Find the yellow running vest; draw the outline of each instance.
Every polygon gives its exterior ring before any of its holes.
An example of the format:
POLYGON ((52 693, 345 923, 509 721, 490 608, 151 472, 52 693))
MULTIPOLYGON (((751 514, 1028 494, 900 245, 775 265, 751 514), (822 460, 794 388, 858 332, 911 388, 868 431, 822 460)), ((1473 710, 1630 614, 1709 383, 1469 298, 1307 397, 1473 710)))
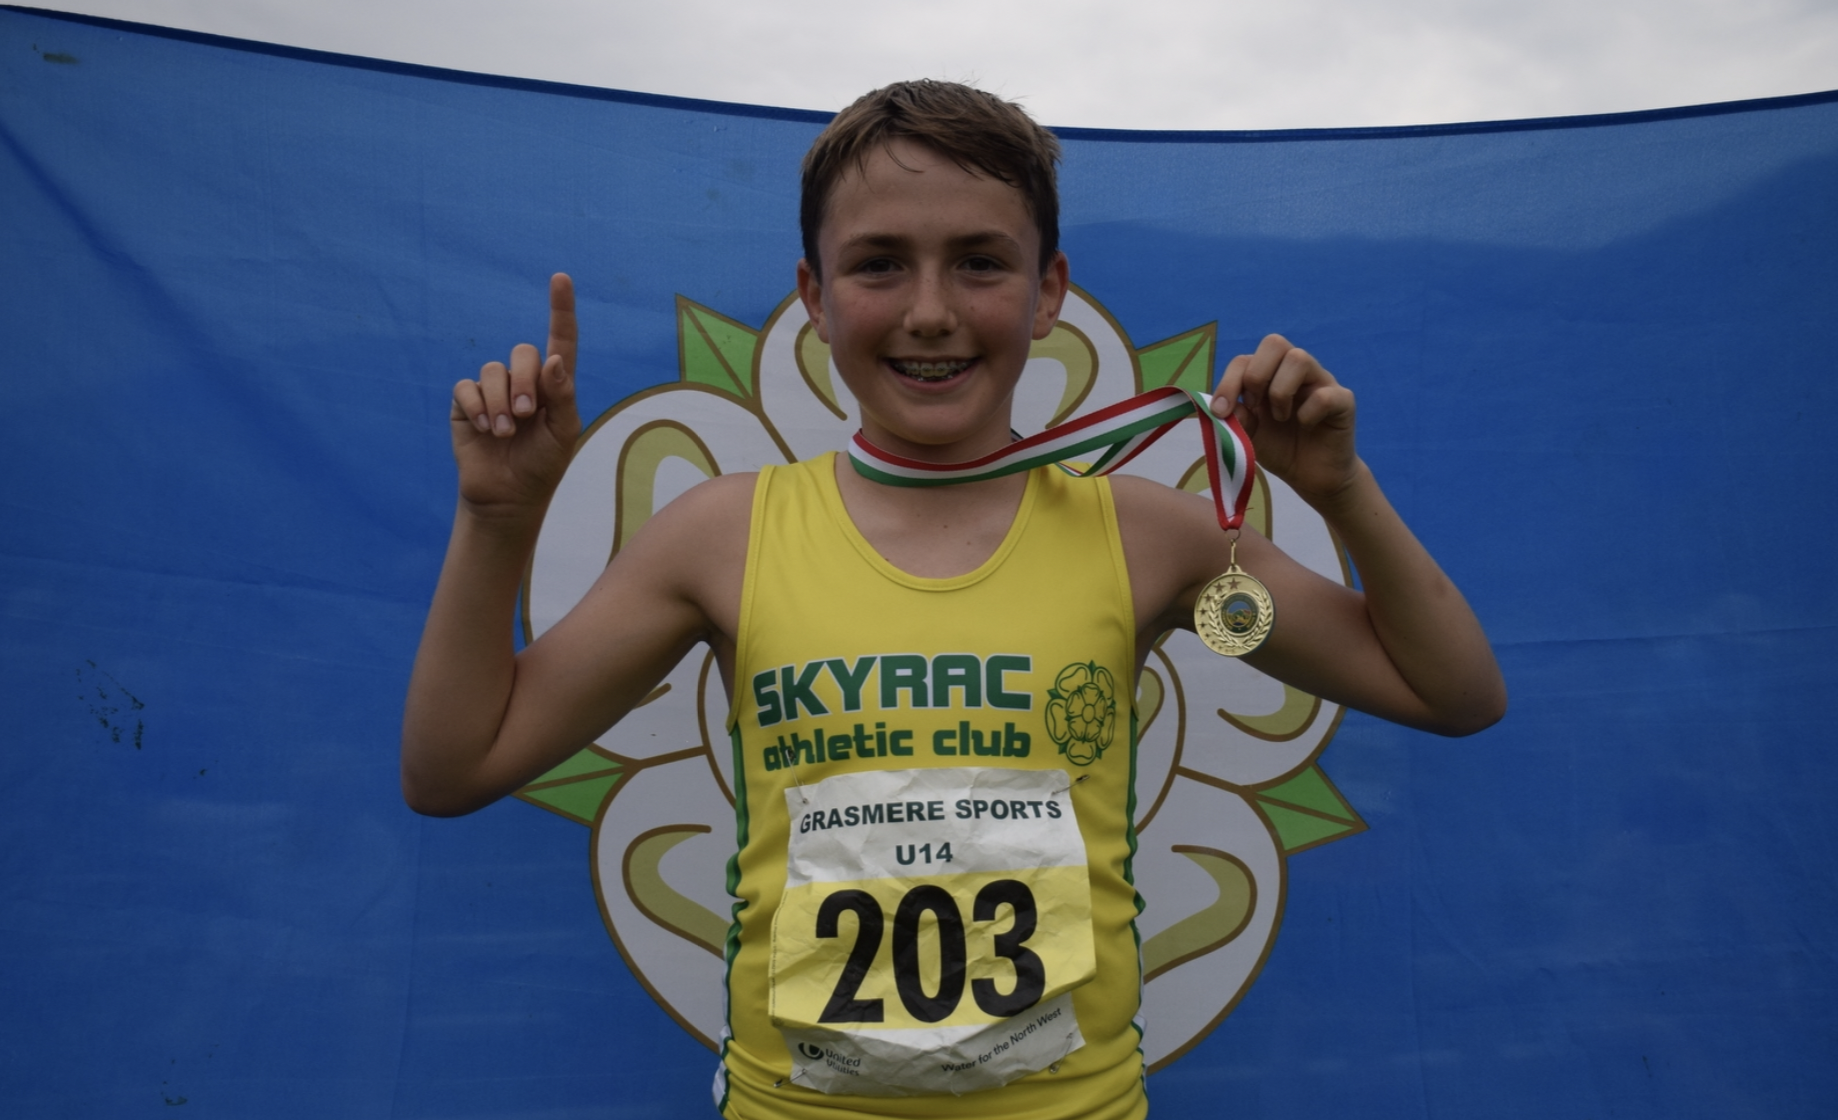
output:
POLYGON ((730 1120, 839 1120, 855 1116, 1129 1120, 1146 1114, 1139 1043, 1140 961, 1133 921, 1141 906, 1129 874, 1134 845, 1134 612, 1108 483, 1036 468, 1005 540, 981 568, 950 580, 913 578, 880 558, 847 518, 829 456, 761 472, 756 489, 738 635, 732 715, 739 841, 728 884, 739 903, 727 950, 728 1029, 715 1095, 730 1120))

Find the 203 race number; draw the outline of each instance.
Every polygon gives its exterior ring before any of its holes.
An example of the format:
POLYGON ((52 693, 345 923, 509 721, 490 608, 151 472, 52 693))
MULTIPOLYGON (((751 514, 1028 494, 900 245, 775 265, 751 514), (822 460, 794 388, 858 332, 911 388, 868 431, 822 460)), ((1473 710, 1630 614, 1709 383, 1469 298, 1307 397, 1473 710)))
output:
POLYGON ((769 1015, 793 1046, 805 1042, 825 1048, 822 1078, 901 1085, 960 1051, 983 1072, 967 1080, 947 1076, 938 1086, 1000 1084, 1013 1070, 1065 1045, 1078 1032, 1060 999, 1096 975, 1088 863, 1065 769, 942 768, 847 772, 785 790, 788 829, 785 885, 773 908, 769 967, 769 1015), (1015 1044, 1001 1024, 1048 1013, 1065 1014, 1069 1033, 1051 1044, 1015 1044), (998 803, 1009 810, 1001 814, 978 811, 998 803))
MULTIPOLYGON (((919 1022, 937 1023, 951 1016, 960 1004, 967 982, 978 1009, 998 1019, 1014 1016, 1038 1003, 1046 989, 1045 963, 1025 943, 1036 931, 1039 913, 1032 891, 1020 880, 1006 878, 989 881, 977 892, 972 907, 973 922, 994 922, 1007 906, 1013 921, 1007 930, 993 934, 993 957, 1010 961, 1015 975, 1013 989, 1003 993, 993 978, 967 978, 968 942, 964 920, 956 899, 943 887, 930 883, 917 885, 903 895, 893 915, 891 958, 895 989, 906 1013, 919 1022), (938 934, 937 991, 927 992, 922 975, 921 924, 926 913, 932 914, 938 934)), ((856 917, 856 937, 819 1021, 823 1023, 879 1023, 885 1020, 884 1000, 858 996, 879 954, 887 919, 875 897, 861 889, 843 889, 827 895, 818 909, 814 932, 819 939, 841 937, 841 915, 852 912, 856 917)))

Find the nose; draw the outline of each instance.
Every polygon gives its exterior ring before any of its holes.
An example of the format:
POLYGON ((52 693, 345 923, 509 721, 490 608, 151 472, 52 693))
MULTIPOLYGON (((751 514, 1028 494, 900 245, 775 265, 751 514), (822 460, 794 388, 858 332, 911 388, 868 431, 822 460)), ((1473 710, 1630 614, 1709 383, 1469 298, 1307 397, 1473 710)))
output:
POLYGON ((920 272, 912 288, 912 300, 907 309, 904 325, 908 332, 917 336, 931 338, 950 334, 957 327, 957 316, 947 278, 930 269, 925 269, 920 272))

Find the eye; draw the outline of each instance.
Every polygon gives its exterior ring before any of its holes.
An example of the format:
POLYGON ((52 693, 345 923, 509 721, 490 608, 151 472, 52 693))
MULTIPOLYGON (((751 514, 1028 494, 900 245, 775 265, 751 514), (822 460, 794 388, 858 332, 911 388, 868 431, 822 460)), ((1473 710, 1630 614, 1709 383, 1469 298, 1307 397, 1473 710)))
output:
POLYGON ((999 271, 1002 267, 1001 263, 992 257, 977 255, 968 258, 964 261, 962 267, 967 271, 975 273, 988 273, 999 271))
POLYGON ((878 276, 890 274, 898 269, 898 264, 890 258, 882 257, 873 257, 865 260, 855 267, 857 272, 872 276, 878 276))

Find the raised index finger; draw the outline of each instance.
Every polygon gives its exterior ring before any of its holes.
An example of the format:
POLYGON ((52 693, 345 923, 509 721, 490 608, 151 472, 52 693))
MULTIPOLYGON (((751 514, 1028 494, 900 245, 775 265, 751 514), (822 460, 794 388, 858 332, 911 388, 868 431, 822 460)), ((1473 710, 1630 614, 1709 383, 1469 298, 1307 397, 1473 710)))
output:
POLYGON ((578 335, 572 279, 566 273, 557 273, 550 279, 550 323, 546 357, 562 356, 564 375, 570 378, 574 375, 578 335))

